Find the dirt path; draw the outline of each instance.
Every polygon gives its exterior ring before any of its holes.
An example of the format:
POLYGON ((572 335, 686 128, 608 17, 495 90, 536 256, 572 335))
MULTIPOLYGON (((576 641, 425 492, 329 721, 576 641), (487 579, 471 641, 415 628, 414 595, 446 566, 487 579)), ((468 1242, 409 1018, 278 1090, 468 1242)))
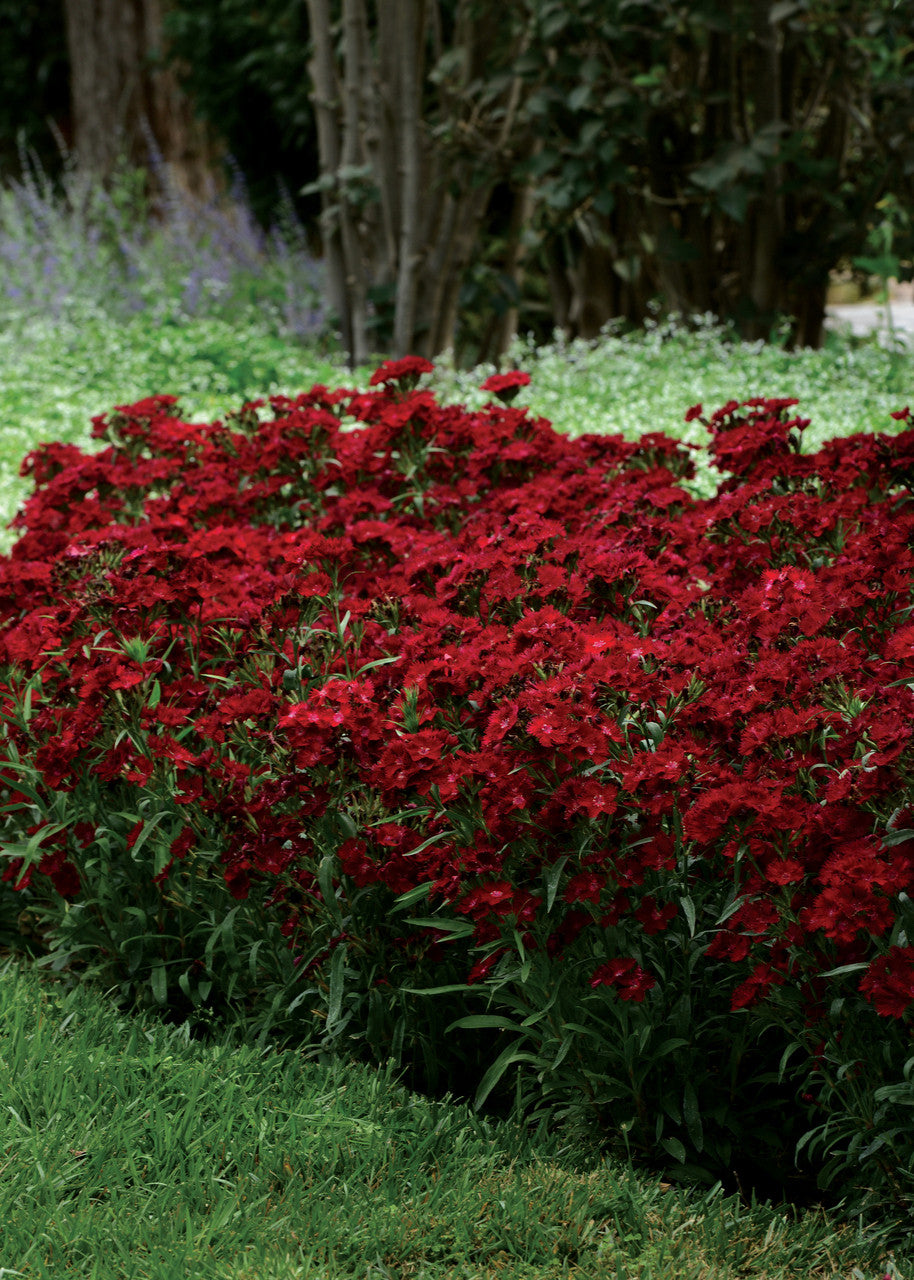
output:
MULTIPOLYGON (((827 307, 826 327, 833 330, 849 323, 853 335, 864 335, 877 330, 886 337, 889 333, 885 306, 871 303, 836 304, 827 307)), ((891 318, 897 336, 907 342, 909 348, 914 349, 914 301, 892 301, 891 306, 891 318)))

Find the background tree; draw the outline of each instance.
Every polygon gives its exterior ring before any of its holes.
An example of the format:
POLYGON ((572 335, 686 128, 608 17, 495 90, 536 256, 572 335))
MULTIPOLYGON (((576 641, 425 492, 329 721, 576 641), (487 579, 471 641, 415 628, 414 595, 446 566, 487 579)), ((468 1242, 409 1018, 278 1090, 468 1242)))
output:
POLYGON ((79 166, 105 182, 122 159, 141 168, 149 163, 151 149, 156 150, 167 168, 169 179, 195 197, 210 197, 218 187, 213 148, 179 84, 175 68, 167 63, 163 37, 163 3, 159 0, 136 0, 128 5, 119 0, 64 0, 71 87, 73 140, 79 166))
POLYGON ((312 53, 310 67, 320 163, 321 222, 331 304, 338 315, 345 348, 357 364, 374 352, 434 354, 454 345, 461 289, 466 271, 477 254, 493 191, 531 144, 519 124, 525 83, 514 67, 529 41, 530 19, 523 4, 498 7, 467 0, 441 4, 415 0, 378 5, 372 17, 364 0, 308 0, 312 53))
POLYGON ((3 92, 0 96, 0 169, 6 173, 19 171, 20 149, 24 145, 45 164, 54 164, 59 157, 59 147, 54 135, 65 138, 69 119, 68 61, 61 0, 0 0, 0 65, 3 69, 3 92))
MULTIPOLYGON (((498 358, 518 326, 547 338, 555 325, 589 337, 617 316, 636 326, 659 307, 686 314, 712 311, 749 336, 767 336, 786 313, 796 343, 819 342, 829 273, 839 263, 892 260, 905 272, 914 252, 914 161, 914 11, 895 0, 565 0, 397 0, 374 5, 367 0, 243 0, 63 0, 73 92, 72 131, 48 101, 48 67, 62 68, 59 38, 26 1, 15 22, 0 28, 0 51, 11 74, 7 100, 34 135, 50 113, 89 171, 106 178, 118 154, 145 166, 151 136, 180 186, 200 194, 217 186, 223 170, 190 102, 249 181, 262 220, 274 217, 279 188, 289 190, 316 246, 323 242, 331 300, 349 354, 415 351, 432 355, 451 345, 464 359, 498 358)), ((0 157, 15 150, 15 121, 0 114, 0 157)))
POLYGON ((526 111, 540 129, 544 144, 529 165, 539 187, 538 221, 548 247, 555 314, 570 330, 590 336, 614 316, 640 324, 654 298, 681 314, 712 311, 752 337, 769 335, 779 316, 793 316, 793 341, 816 346, 820 340, 829 272, 863 240, 880 200, 891 189, 910 203, 914 198, 914 131, 909 106, 914 90, 914 13, 894 0, 694 0, 676 7, 663 0, 540 0, 534 54, 549 68, 527 100, 526 111))
POLYGON ((266 225, 276 216, 278 196, 288 207, 290 203, 309 225, 318 246, 319 196, 301 196, 301 188, 318 178, 317 141, 306 66, 310 56, 306 0, 259 0, 255 7, 246 0, 172 0, 164 19, 165 39, 181 83, 199 114, 222 143, 236 178, 241 173, 255 212, 266 225))

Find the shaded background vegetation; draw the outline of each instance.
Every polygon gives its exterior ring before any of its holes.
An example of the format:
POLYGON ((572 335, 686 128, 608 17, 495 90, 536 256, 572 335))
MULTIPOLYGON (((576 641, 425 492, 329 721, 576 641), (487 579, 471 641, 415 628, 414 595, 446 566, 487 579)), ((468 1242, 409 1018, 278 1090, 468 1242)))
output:
POLYGON ((0 164, 15 175, 25 145, 54 173, 64 166, 58 142, 71 149, 70 162, 106 182, 124 159, 138 169, 159 163, 177 185, 198 199, 223 200, 242 174, 257 219, 268 225, 282 201, 303 221, 310 246, 323 258, 326 298, 343 347, 357 363, 371 354, 434 353, 453 347, 465 360, 498 358, 516 331, 589 337, 616 317, 636 326, 658 308, 684 315, 713 312, 749 338, 768 337, 786 316, 795 344, 819 346, 829 272, 842 264, 886 276, 911 274, 914 185, 914 14, 899 0, 693 0, 675 5, 666 0, 508 0, 496 8, 476 0, 401 0, 380 6, 356 0, 150 0, 67 0, 47 7, 1 0, 0 49, 7 83, 0 113, 0 164))

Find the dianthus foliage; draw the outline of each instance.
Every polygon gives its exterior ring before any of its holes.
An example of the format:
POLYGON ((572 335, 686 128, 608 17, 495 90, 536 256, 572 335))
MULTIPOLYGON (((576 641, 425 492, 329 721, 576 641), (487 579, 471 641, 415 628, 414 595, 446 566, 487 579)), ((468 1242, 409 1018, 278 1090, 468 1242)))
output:
POLYGON ((714 1178, 752 1156, 788 1183, 796 1162, 859 1207, 914 1204, 914 1004, 912 723, 914 679, 914 434, 901 411, 893 432, 835 441, 806 456, 794 400, 731 402, 706 419, 723 482, 713 499, 690 497, 691 451, 665 436, 565 438, 508 401, 528 379, 501 375, 481 411, 441 406, 419 385, 428 363, 412 358, 380 367, 368 392, 325 389, 248 405, 225 423, 185 424, 170 397, 153 398, 94 420, 101 452, 45 444, 23 463, 34 484, 11 555, 0 564, 0 672, 3 698, 4 874, 43 929, 49 963, 90 972, 164 1007, 239 1010, 260 1028, 293 1028, 327 1048, 397 1059, 448 1082, 473 1072, 479 1100, 512 1097, 535 1116, 586 1119, 685 1177, 714 1178))

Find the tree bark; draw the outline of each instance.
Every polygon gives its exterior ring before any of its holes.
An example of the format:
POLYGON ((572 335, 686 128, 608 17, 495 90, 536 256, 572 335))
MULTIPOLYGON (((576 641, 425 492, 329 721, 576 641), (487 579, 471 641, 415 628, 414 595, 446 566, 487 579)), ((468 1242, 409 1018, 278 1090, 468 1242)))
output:
POLYGON ((474 0, 457 0, 449 54, 458 54, 434 81, 428 75, 428 59, 442 52, 445 15, 440 0, 389 0, 370 6, 362 0, 307 0, 313 55, 310 70, 317 125, 323 206, 322 225, 332 304, 339 317, 342 341, 352 363, 363 363, 371 353, 436 355, 455 344, 462 279, 476 251, 493 190, 511 171, 513 137, 523 86, 517 75, 495 94, 479 91, 493 69, 493 50, 498 50, 497 66, 510 65, 519 48, 516 33, 500 12, 483 12, 474 0), (334 44, 333 18, 341 19, 341 50, 334 44))
POLYGON ((402 0, 400 8, 400 50, 397 81, 399 104, 398 135, 400 151, 398 169, 401 214, 393 341, 395 356, 410 354, 414 341, 416 317, 417 275, 422 257, 419 244, 420 156, 420 79, 423 69, 421 42, 423 24, 422 5, 415 0, 402 0))
POLYGON ((164 63, 162 0, 64 0, 70 66, 74 148, 79 166, 99 180, 108 181, 121 161, 152 171, 161 189, 171 183, 197 199, 211 199, 222 189, 215 163, 215 149, 201 123, 194 118, 191 104, 180 88, 175 70, 164 63), (153 172, 159 163, 165 171, 153 172))
MULTIPOLYGON (((762 198, 756 205, 749 223, 754 230, 751 273, 748 282, 750 298, 757 316, 750 326, 749 337, 766 337, 777 302, 779 274, 777 261, 783 232, 782 199, 780 192, 782 181, 781 166, 776 163, 768 163, 764 174, 762 198)), ((753 0, 754 65, 753 85, 755 116, 754 133, 759 134, 763 129, 774 130, 783 125, 781 95, 781 73, 778 31, 773 17, 774 7, 765 0, 753 0)))
POLYGON ((338 176, 336 196, 345 271, 344 281, 350 317, 348 346, 353 363, 357 365, 367 362, 369 355, 367 320, 367 287, 368 265, 363 248, 365 241, 364 227, 360 227, 360 211, 346 189, 346 184, 355 181, 355 173, 364 168, 365 156, 363 146, 364 125, 360 82, 363 68, 363 49, 368 40, 366 15, 362 0, 343 0, 344 37, 341 172, 338 176))
POLYGON ((343 247, 337 176, 341 161, 341 136, 339 91, 331 33, 329 0, 307 0, 311 35, 312 56, 309 68, 319 150, 321 189, 321 232, 330 304, 340 326, 342 343, 347 351, 353 351, 352 319, 346 283, 346 270, 343 247))

